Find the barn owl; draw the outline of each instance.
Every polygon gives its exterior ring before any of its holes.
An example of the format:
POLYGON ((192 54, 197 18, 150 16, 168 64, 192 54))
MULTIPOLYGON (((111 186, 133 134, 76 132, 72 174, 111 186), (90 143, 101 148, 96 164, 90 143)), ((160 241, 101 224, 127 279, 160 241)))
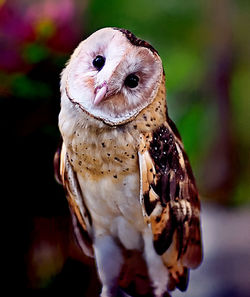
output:
POLYGON ((200 223, 200 203, 193 174, 178 131, 168 115, 165 95, 165 75, 160 57, 155 49, 148 43, 138 38, 127 30, 116 28, 104 28, 96 32, 80 43, 74 52, 61 75, 61 108, 59 116, 59 127, 62 137, 62 146, 55 156, 55 166, 58 176, 65 189, 73 220, 76 237, 84 253, 90 257, 94 257, 98 273, 102 286, 101 297, 108 297, 128 294, 132 296, 168 296, 169 292, 177 287, 182 291, 187 290, 189 269, 198 267, 202 259, 200 223))

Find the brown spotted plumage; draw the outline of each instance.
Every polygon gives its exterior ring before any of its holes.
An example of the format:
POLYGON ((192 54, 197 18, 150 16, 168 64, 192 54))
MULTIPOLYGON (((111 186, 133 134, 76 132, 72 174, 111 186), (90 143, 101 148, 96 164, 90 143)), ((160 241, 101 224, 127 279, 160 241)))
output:
POLYGON ((200 206, 198 194, 195 184, 194 178, 185 152, 184 151, 180 138, 176 136, 167 121, 155 130, 149 135, 141 135, 143 140, 139 152, 141 166, 142 192, 142 201, 145 208, 145 214, 151 224, 155 249, 158 254, 163 256, 164 263, 169 267, 170 275, 174 280, 176 285, 182 290, 186 290, 188 268, 195 268, 200 264, 202 256, 201 251, 201 241, 199 217, 200 213, 200 206), (174 256, 172 251, 174 248, 174 256), (186 283, 183 286, 182 282, 186 283))
POLYGON ((156 50, 148 43, 137 38, 128 30, 113 28, 107 28, 98 31, 79 45, 62 74, 61 87, 62 98, 59 125, 63 140, 62 149, 55 154, 55 167, 58 179, 64 186, 72 215, 75 231, 79 244, 87 255, 95 257, 98 273, 103 286, 101 297, 116 296, 121 288, 132 296, 164 296, 177 287, 181 290, 186 290, 188 283, 189 268, 196 268, 202 260, 200 225, 200 204, 193 174, 179 134, 174 124, 168 116, 165 95, 165 77, 160 58, 156 50))

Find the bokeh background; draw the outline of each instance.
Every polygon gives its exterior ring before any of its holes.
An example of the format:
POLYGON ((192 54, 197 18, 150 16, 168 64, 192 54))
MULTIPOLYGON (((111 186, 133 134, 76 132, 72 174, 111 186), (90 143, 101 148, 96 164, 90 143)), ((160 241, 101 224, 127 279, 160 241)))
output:
POLYGON ((80 41, 101 27, 114 26, 129 29, 139 37, 148 41, 158 50, 163 61, 166 74, 167 100, 170 114, 180 131, 196 177, 202 200, 202 216, 204 251, 204 261, 202 266, 191 274, 191 280, 188 292, 184 294, 176 292, 173 296, 241 297, 250 296, 250 58, 250 41, 249 37, 250 17, 250 3, 246 0, 204 0, 200 1, 170 0, 24 0, 0 0, 0 94, 2 166, 3 170, 2 187, 2 232, 3 246, 7 249, 2 256, 7 263, 4 273, 8 290, 15 290, 28 296, 56 296, 66 293, 72 296, 98 296, 99 285, 91 262, 81 254, 73 239, 68 208, 61 186, 56 183, 53 174, 53 156, 59 140, 57 121, 60 105, 59 82, 60 72, 73 50, 80 41))

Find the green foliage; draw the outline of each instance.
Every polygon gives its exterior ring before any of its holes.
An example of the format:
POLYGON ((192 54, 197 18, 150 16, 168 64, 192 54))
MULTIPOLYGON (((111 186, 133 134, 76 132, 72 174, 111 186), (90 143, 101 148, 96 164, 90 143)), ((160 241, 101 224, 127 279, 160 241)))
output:
POLYGON ((18 74, 13 77, 12 84, 12 90, 14 94, 18 97, 20 97, 20 99, 31 100, 45 99, 51 96, 51 90, 47 84, 43 82, 29 79, 27 76, 19 75, 18 74))
POLYGON ((174 92, 178 90, 178 92, 188 89, 194 88, 198 88, 201 83, 203 78, 202 74, 202 70, 204 66, 202 64, 203 62, 194 50, 191 50, 187 48, 175 48, 168 51, 168 57, 163 57, 162 59, 165 66, 166 78, 167 84, 166 82, 168 92, 174 92))
POLYGON ((250 70, 248 66, 248 69, 245 65, 235 71, 234 75, 232 79, 231 92, 231 100, 234 123, 233 123, 236 131, 237 137, 239 137, 241 142, 243 142, 250 147, 250 141, 249 132, 250 122, 250 70))
POLYGON ((37 63, 43 60, 48 57, 50 53, 48 49, 44 45, 37 43, 29 43, 25 45, 23 49, 23 56, 25 60, 29 63, 34 64, 32 63, 37 63))

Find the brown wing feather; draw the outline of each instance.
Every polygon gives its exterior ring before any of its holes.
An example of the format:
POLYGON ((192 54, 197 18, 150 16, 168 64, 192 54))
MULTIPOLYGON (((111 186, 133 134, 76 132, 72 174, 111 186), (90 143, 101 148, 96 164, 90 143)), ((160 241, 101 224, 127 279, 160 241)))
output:
POLYGON ((141 135, 140 142, 139 156, 141 176, 141 202, 143 206, 145 218, 151 225, 153 235, 154 245, 156 252, 163 257, 163 261, 168 268, 170 273, 170 280, 169 287, 173 289, 176 285, 181 290, 185 290, 188 282, 188 268, 195 268, 201 263, 202 255, 200 225, 200 202, 193 174, 179 134, 173 122, 169 121, 149 134, 141 135))
POLYGON ((92 224, 90 215, 86 206, 84 202, 78 181, 77 177, 68 159, 65 145, 62 142, 62 146, 57 151, 54 158, 54 162, 55 174, 57 181, 63 184, 65 190, 71 213, 72 217, 72 221, 75 234, 78 242, 84 253, 88 256, 93 257, 93 252, 91 235, 91 226, 92 224))

